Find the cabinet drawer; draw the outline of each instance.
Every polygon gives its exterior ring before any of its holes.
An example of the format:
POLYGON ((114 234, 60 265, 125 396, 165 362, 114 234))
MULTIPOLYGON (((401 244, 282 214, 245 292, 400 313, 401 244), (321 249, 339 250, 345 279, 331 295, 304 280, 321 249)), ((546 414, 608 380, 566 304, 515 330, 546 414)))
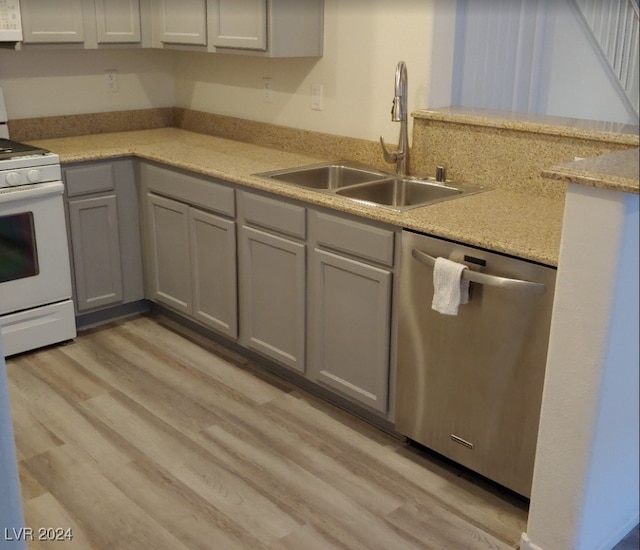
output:
POLYGON ((235 216, 235 200, 234 189, 207 179, 179 171, 159 167, 151 164, 141 163, 141 179, 146 185, 148 190, 193 205, 231 217, 235 216))
POLYGON ((69 197, 111 191, 115 190, 115 180, 113 172, 113 163, 107 163, 103 164, 95 164, 68 168, 64 168, 64 176, 67 195, 69 197))
POLYGON ((305 208, 258 195, 244 192, 242 192, 242 206, 245 221, 259 226, 303 239, 306 234, 305 208))
POLYGON ((355 221, 310 210, 310 231, 313 239, 319 246, 345 252, 361 258, 389 266, 393 266, 394 244, 394 232, 355 221))

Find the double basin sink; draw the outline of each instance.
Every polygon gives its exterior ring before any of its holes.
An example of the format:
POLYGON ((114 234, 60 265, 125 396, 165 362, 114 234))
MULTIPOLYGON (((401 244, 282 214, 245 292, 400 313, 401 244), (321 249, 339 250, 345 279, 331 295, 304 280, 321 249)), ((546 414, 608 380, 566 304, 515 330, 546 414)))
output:
POLYGON ((396 175, 355 163, 345 162, 334 162, 259 173, 253 175, 333 194, 371 205, 388 208, 401 211, 479 192, 483 190, 482 186, 467 184, 452 184, 448 182, 440 182, 396 175))

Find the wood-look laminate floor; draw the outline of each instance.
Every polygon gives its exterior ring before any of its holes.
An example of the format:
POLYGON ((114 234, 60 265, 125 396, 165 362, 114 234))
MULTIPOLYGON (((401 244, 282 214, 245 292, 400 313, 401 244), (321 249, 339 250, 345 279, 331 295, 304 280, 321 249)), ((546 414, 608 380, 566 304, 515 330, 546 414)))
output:
POLYGON ((6 361, 27 527, 72 528, 73 540, 62 542, 31 542, 29 548, 130 549, 354 549, 515 549, 526 526, 526 506, 520 500, 381 431, 164 318, 143 316, 112 323, 83 333, 74 342, 18 356, 6 361))

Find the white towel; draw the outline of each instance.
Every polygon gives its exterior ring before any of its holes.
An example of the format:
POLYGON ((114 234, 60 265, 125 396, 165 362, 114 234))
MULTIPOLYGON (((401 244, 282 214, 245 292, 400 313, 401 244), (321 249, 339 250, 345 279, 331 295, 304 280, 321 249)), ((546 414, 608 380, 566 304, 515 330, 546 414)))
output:
POLYGON ((433 275, 434 292, 432 304, 432 308, 439 313, 447 315, 457 315, 459 305, 468 303, 468 296, 469 282, 462 278, 463 273, 467 266, 438 256, 435 263, 433 275))

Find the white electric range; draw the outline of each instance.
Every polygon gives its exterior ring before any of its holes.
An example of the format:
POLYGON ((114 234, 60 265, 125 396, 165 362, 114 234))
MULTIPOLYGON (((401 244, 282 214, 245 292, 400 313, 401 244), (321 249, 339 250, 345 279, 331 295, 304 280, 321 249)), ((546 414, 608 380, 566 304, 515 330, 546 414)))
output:
POLYGON ((67 236, 63 200, 63 186, 58 155, 37 147, 11 141, 8 137, 7 120, 3 97, 0 90, 0 136, 0 170, 0 327, 2 335, 4 356, 8 356, 74 338, 76 334, 67 236))

